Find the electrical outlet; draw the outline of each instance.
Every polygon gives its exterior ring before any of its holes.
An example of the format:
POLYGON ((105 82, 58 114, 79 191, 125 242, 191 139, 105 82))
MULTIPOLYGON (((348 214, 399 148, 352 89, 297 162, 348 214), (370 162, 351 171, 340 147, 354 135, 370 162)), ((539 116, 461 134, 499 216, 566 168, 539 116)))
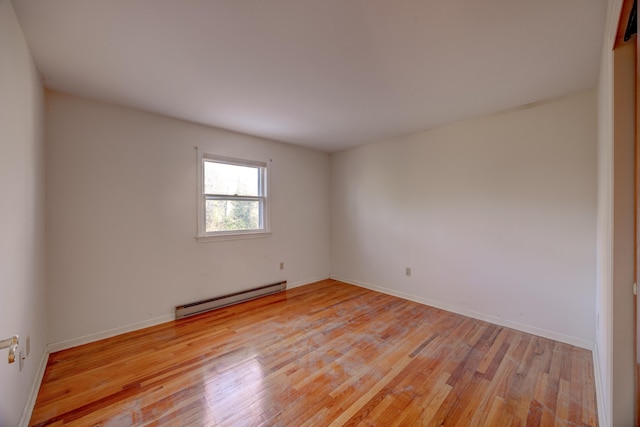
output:
POLYGON ((284 270, 284 262, 280 262, 279 266, 280 270, 284 270))
POLYGON ((19 371, 22 371, 24 366, 24 361, 26 358, 24 349, 21 345, 19 348, 18 357, 19 367, 19 371))
POLYGON ((411 269, 410 267, 406 267, 405 271, 405 275, 408 277, 412 276, 411 275, 411 269))

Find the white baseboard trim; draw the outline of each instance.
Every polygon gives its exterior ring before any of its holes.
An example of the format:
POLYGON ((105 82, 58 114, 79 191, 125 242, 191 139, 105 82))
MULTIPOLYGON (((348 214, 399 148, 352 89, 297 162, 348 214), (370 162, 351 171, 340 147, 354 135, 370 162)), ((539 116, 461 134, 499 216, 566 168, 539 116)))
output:
MULTIPOLYGON (((428 299, 357 281, 336 276, 328 276, 300 281, 287 285, 288 289, 299 287, 331 278, 346 283, 380 292, 426 305, 518 330, 591 350, 593 357, 599 424, 600 426, 607 427, 603 399, 602 378, 599 364, 597 345, 584 340, 549 331, 469 310, 462 309, 428 299)), ((18 426, 27 427, 30 420, 45 371, 50 353, 67 349, 92 342, 175 320, 173 313, 143 321, 67 340, 48 344, 43 352, 39 367, 26 404, 23 410, 18 426)))
POLYGON ((29 395, 18 424, 19 427, 28 427, 36 401, 46 368, 50 352, 46 348, 43 352, 29 395))
MULTIPOLYGON (((131 332, 164 323, 172 321, 176 318, 173 313, 151 319, 83 336, 67 340, 51 343, 47 345, 43 352, 36 376, 32 385, 29 396, 22 413, 18 426, 21 427, 27 427, 29 424, 46 368, 49 356, 52 353, 85 344, 116 336, 124 333, 131 332)), ((287 284, 288 289, 302 286, 328 279, 329 275, 287 284)))
MULTIPOLYGON (((50 343, 47 347, 48 352, 51 353, 67 349, 81 345, 86 344, 104 339, 113 337, 124 333, 131 332, 160 324, 175 320, 174 313, 168 314, 144 321, 118 327, 74 338, 67 340, 50 343)), ((321 277, 308 279, 292 283, 287 283, 287 289, 291 289, 327 279, 330 277, 328 275, 321 277)))
POLYGON ((610 425, 607 419, 607 414, 605 410, 604 393, 601 367, 599 361, 599 351, 597 343, 594 346, 592 353, 593 359, 594 375, 596 391, 596 401, 598 417, 598 425, 602 427, 609 427, 610 425))
POLYGON ((51 353, 90 343, 122 334, 127 333, 175 320, 174 313, 161 316, 143 321, 110 329, 103 331, 82 336, 62 341, 51 343, 47 346, 47 350, 51 353))
POLYGON ((287 282, 287 289, 291 289, 307 285, 329 279, 331 277, 328 275, 326 276, 308 279, 292 283, 287 282))
POLYGON ((338 276, 332 275, 333 279, 347 283, 419 303, 448 311, 465 316, 495 324, 542 337, 551 339, 589 350, 593 350, 594 344, 593 342, 551 331, 497 317, 474 311, 454 306, 414 295, 396 291, 386 288, 338 276))

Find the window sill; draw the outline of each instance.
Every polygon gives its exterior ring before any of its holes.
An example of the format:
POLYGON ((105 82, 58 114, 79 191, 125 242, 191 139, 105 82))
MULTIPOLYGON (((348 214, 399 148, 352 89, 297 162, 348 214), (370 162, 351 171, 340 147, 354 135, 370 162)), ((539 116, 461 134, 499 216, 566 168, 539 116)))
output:
POLYGON ((196 237, 196 239, 199 243, 210 242, 222 241, 239 240, 248 239, 263 238, 268 237, 272 234, 271 231, 261 231, 255 232, 234 233, 214 235, 200 236, 196 237))

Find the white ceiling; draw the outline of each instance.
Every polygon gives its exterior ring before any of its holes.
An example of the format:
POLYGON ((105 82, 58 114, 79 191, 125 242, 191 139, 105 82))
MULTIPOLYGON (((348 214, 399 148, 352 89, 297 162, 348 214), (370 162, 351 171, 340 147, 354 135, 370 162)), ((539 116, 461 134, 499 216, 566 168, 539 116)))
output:
POLYGON ((597 81, 604 30, 606 0, 115 0, 13 0, 13 5, 47 88, 331 152, 392 136, 422 130, 461 119, 497 111, 594 87, 597 81))

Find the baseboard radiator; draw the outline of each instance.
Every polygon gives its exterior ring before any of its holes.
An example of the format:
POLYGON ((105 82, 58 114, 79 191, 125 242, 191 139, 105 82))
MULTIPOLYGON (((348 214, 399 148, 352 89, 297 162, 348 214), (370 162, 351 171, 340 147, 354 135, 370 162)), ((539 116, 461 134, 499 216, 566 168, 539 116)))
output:
POLYGON ((216 297, 175 307, 175 316, 176 320, 197 314, 246 301, 286 290, 287 281, 280 282, 251 289, 218 297, 216 297))

